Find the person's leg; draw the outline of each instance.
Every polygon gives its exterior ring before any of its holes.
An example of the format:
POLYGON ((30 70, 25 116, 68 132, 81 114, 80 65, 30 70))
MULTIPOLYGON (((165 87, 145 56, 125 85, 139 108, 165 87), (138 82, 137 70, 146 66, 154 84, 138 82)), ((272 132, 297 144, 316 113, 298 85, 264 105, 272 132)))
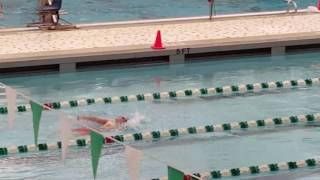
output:
POLYGON ((297 3, 294 1, 292 1, 293 6, 296 13, 298 10, 297 3))
POLYGON ((288 1, 287 4, 287 10, 286 11, 287 13, 290 12, 290 1, 288 1))
POLYGON ((55 14, 50 15, 52 16, 52 22, 55 24, 59 23, 58 22, 58 16, 55 14))
POLYGON ((4 7, 2 2, 0 0, 0 18, 4 16, 4 7))

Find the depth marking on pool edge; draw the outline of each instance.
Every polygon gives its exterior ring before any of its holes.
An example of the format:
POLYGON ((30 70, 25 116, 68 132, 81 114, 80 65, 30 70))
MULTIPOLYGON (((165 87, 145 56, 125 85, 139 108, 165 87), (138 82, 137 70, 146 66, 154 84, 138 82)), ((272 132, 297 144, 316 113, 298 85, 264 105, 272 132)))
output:
MULTIPOLYGON (((273 81, 269 82, 248 84, 232 85, 220 87, 202 88, 199 89, 197 88, 182 90, 165 92, 147 93, 135 95, 122 96, 104 97, 105 98, 100 97, 84 99, 76 100, 66 100, 58 102, 53 102, 45 103, 44 105, 53 109, 64 109, 68 108, 81 107, 94 104, 112 104, 132 102, 147 101, 158 101, 172 99, 176 99, 186 97, 211 96, 227 96, 243 94, 248 93, 258 93, 262 91, 281 89, 289 89, 302 87, 315 86, 319 86, 320 82, 319 78, 312 78, 310 79, 289 80, 281 81, 273 81)), ((24 112, 31 111, 31 107, 29 103, 25 105, 18 105, 16 111, 19 112, 24 112)), ((7 107, 0 107, 0 114, 7 114, 7 107)))
MULTIPOLYGON (((122 135, 108 136, 104 137, 104 144, 110 144, 114 143, 113 138, 119 141, 124 142, 135 142, 144 140, 148 141, 153 140, 159 140, 160 138, 171 137, 180 137, 189 135, 204 134, 206 133, 223 132, 235 130, 248 130, 252 129, 263 130, 267 129, 271 127, 279 127, 298 126, 311 125, 316 123, 320 123, 320 113, 312 114, 285 117, 275 118, 270 118, 262 120, 254 120, 237 122, 225 123, 217 125, 210 125, 195 127, 184 128, 174 129, 159 131, 155 131, 140 133, 126 134, 122 135)), ((43 143, 36 145, 36 144, 5 147, 0 148, 0 157, 10 154, 45 151, 61 149, 61 142, 57 142, 55 143, 43 143)), ((69 146, 84 147, 90 144, 90 137, 79 139, 69 141, 69 146)))

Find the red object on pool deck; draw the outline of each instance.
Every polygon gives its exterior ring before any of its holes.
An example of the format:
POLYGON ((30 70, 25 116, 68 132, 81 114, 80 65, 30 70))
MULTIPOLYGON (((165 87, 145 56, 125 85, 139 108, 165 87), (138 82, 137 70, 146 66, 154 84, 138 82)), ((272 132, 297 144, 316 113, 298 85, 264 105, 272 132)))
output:
POLYGON ((318 0, 317 9, 320 10, 320 0, 318 0))
POLYGON ((163 47, 161 35, 160 29, 159 31, 158 29, 157 34, 154 45, 150 47, 153 49, 166 49, 163 47))

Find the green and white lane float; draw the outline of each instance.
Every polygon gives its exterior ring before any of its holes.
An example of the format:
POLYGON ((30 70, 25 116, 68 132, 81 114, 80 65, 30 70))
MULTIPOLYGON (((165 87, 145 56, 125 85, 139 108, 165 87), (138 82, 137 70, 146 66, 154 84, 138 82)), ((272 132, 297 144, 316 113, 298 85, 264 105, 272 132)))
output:
MULTIPOLYGON (((62 109, 80 107, 96 104, 112 104, 133 102, 150 101, 158 101, 172 99, 176 99, 188 97, 211 96, 229 96, 242 94, 249 93, 258 93, 262 91, 267 91, 272 90, 300 88, 314 86, 319 86, 320 82, 319 78, 313 78, 311 79, 288 80, 282 81, 275 81, 260 83, 246 84, 225 86, 221 87, 201 88, 188 89, 184 90, 173 91, 163 92, 147 93, 135 95, 116 96, 110 97, 100 97, 84 99, 76 100, 65 100, 58 102, 53 102, 45 103, 44 105, 53 109, 62 109)), ((29 104, 17 106, 17 112, 26 112, 32 110, 29 104)), ((0 114, 7 114, 7 107, 0 107, 0 114)))
MULTIPOLYGON (((307 168, 312 168, 319 167, 320 163, 320 159, 316 158, 310 158, 310 159, 295 161, 285 162, 266 164, 257 165, 246 167, 227 169, 219 170, 215 170, 199 173, 192 174, 202 180, 217 179, 232 177, 246 176, 270 173, 276 173, 282 171, 294 170, 298 169, 307 168)), ((160 178, 154 178, 151 180, 168 180, 168 177, 162 177, 160 178)), ((192 177, 190 180, 193 179, 192 177)))
MULTIPOLYGON (((225 123, 214 125, 209 125, 194 127, 164 130, 162 131, 155 131, 139 133, 128 134, 124 134, 112 136, 104 136, 104 144, 110 144, 114 143, 113 138, 121 142, 127 142, 129 143, 141 141, 151 141, 158 140, 162 138, 168 138, 172 137, 176 138, 191 135, 204 134, 208 133, 223 132, 227 132, 237 130, 253 130, 262 131, 267 128, 278 127, 279 132, 281 127, 296 126, 294 127, 301 126, 310 125, 320 123, 320 113, 315 113, 317 114, 312 114, 293 116, 273 118, 269 118, 262 120, 254 120, 237 122, 225 123)), ((56 150, 61 149, 61 142, 54 143, 42 143, 37 145, 33 144, 29 145, 22 145, 6 147, 0 147, 0 156, 2 156, 19 153, 36 152, 41 151, 56 150)), ((90 138, 81 138, 69 142, 69 146, 78 147, 84 147, 90 144, 90 138)))

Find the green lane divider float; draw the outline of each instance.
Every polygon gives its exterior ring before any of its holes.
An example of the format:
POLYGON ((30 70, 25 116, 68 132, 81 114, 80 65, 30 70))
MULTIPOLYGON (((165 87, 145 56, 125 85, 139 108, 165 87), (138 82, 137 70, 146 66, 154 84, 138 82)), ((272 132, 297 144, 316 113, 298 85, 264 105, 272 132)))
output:
MULTIPOLYGON (((204 180, 214 179, 218 179, 226 177, 234 177, 243 176, 256 175, 264 173, 276 173, 280 171, 285 171, 298 169, 305 168, 314 168, 320 165, 320 159, 312 158, 304 160, 276 163, 269 164, 265 164, 253 166, 237 168, 228 169, 220 170, 215 170, 208 172, 198 173, 194 173, 193 175, 200 178, 204 180)), ((167 176, 160 178, 154 178, 151 180, 168 180, 167 176)), ((190 178, 193 179, 195 178, 190 178)))
MULTIPOLYGON (((261 83, 247 84, 218 87, 195 89, 184 90, 164 92, 150 93, 140 94, 136 95, 122 96, 117 96, 101 98, 101 97, 85 99, 56 102, 45 103, 45 105, 53 109, 63 109, 73 107, 85 106, 95 104, 109 104, 122 103, 142 101, 158 101, 162 100, 167 99, 186 97, 208 96, 221 95, 228 96, 236 94, 253 93, 257 93, 262 91, 280 89, 286 89, 302 87, 315 86, 319 86, 320 82, 319 78, 314 78, 310 79, 290 80, 282 81, 261 83)), ((29 104, 25 105, 21 105, 17 106, 17 112, 23 112, 30 111, 31 109, 29 104)), ((0 107, 0 114, 7 114, 7 107, 0 107)))
MULTIPOLYGON (((140 133, 128 134, 112 136, 112 139, 110 136, 104 137, 104 144, 110 144, 114 143, 113 138, 119 141, 124 142, 135 142, 145 140, 145 141, 152 140, 158 140, 162 138, 175 137, 180 137, 188 135, 192 135, 209 133, 218 132, 224 132, 234 130, 251 130, 249 129, 263 130, 264 128, 277 127, 286 127, 291 125, 300 126, 316 123, 320 123, 320 113, 315 114, 301 115, 295 116, 276 118, 270 118, 262 120, 256 120, 246 121, 227 123, 216 125, 211 125, 195 127, 183 128, 166 130, 162 131, 156 131, 140 133)), ((44 143, 36 145, 24 145, 8 147, 0 147, 0 155, 6 155, 10 154, 32 152, 54 150, 61 149, 61 141, 56 143, 44 143)), ((69 146, 84 147, 90 144, 90 138, 83 138, 70 141, 69 146)))

